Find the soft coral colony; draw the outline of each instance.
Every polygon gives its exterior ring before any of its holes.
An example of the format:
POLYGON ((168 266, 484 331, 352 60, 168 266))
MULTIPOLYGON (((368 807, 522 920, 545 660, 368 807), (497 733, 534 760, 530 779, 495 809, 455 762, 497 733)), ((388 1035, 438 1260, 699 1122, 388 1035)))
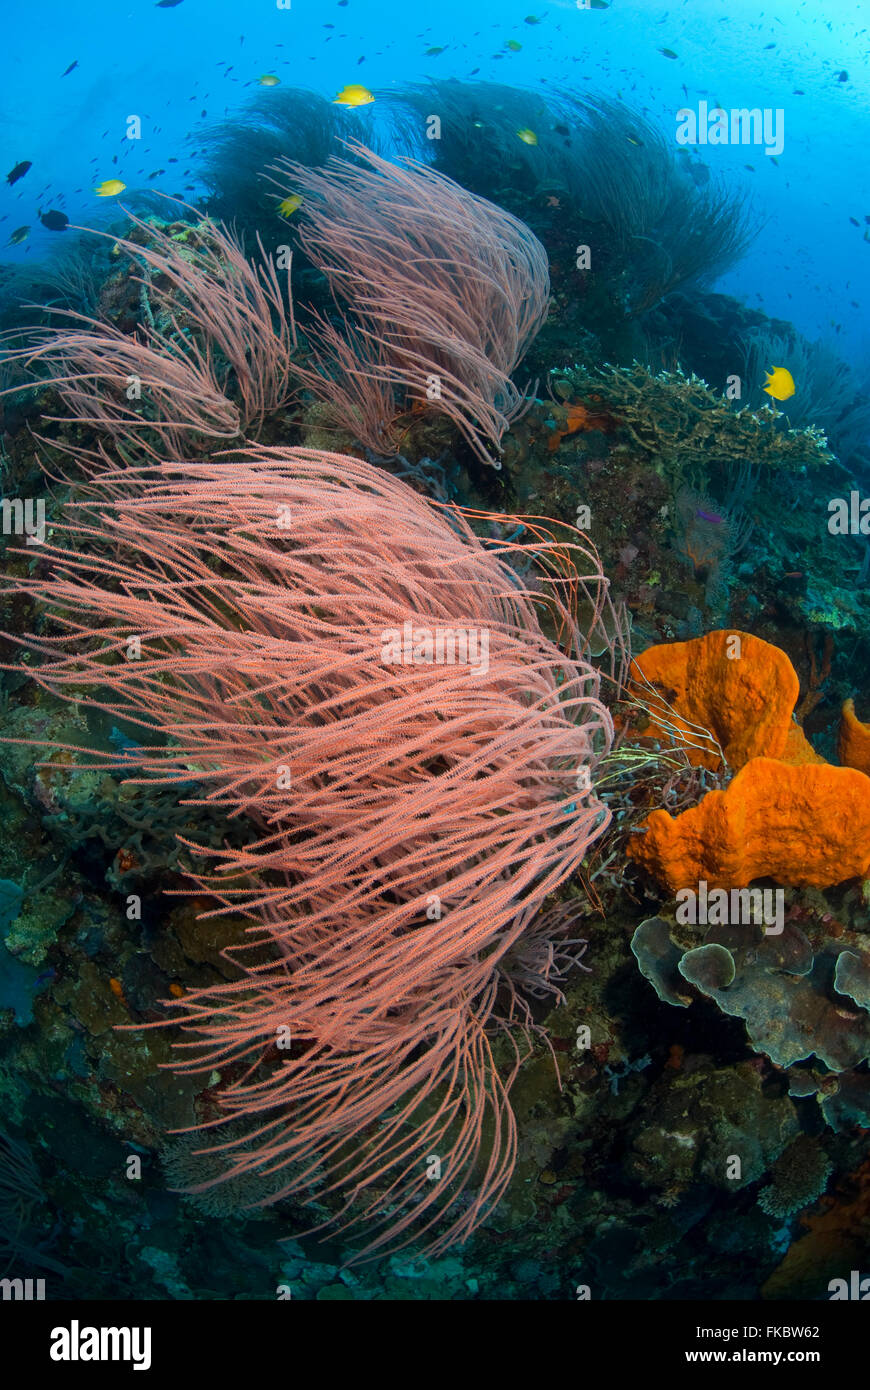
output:
MULTIPOLYGON (((143 743, 105 756, 67 745, 62 754, 176 789, 184 805, 216 808, 248 827, 239 849, 186 848, 211 862, 188 891, 214 900, 213 916, 243 913, 250 926, 227 954, 235 977, 169 1002, 184 1034, 175 1068, 209 1077, 220 1068, 219 1115, 201 1121, 203 1147, 222 1156, 222 1181, 244 1172, 261 1178, 261 1204, 297 1194, 341 1226, 364 1222, 370 1253, 429 1232, 434 1250, 468 1235, 498 1199, 511 1173, 517 1140, 508 1094, 533 1017, 512 979, 512 969, 558 996, 543 901, 574 873, 610 816, 592 790, 594 769, 613 733, 578 615, 581 605, 602 628, 609 599, 597 555, 578 532, 557 539, 529 518, 529 543, 480 539, 460 509, 435 505, 381 468, 319 449, 248 447, 209 462, 156 462, 256 428, 288 398, 295 333, 270 260, 255 269, 229 234, 207 223, 186 255, 164 230, 124 247, 146 267, 153 325, 131 339, 93 320, 43 337, 21 356, 48 364, 70 420, 101 432, 97 449, 66 444, 79 474, 34 576, 5 581, 50 614, 50 630, 15 639, 41 658, 33 678, 46 692, 142 729, 143 743), (411 624, 415 633, 485 635, 486 663, 390 661, 384 639, 411 624), (493 1032, 509 1036, 515 1060, 503 1076, 493 1061, 493 1032), (132 372, 142 383, 141 415, 117 387, 132 372), (427 1162, 434 1154, 443 1170, 434 1182, 427 1162)), ((342 410, 399 379, 409 387, 434 371, 444 379, 444 408, 482 451, 486 434, 496 446, 517 399, 505 376, 541 313, 529 307, 529 287, 546 303, 546 259, 532 236, 492 207, 428 173, 401 174, 373 159, 372 182, 429 198, 434 181, 468 222, 452 249, 454 266, 485 256, 489 267, 404 299, 369 360, 336 363, 345 381, 342 410), (483 292, 517 328, 497 359, 485 356, 483 292)), ((518 518, 489 515, 489 529, 517 532, 518 518)), ((620 642, 609 636, 615 676, 620 642)))

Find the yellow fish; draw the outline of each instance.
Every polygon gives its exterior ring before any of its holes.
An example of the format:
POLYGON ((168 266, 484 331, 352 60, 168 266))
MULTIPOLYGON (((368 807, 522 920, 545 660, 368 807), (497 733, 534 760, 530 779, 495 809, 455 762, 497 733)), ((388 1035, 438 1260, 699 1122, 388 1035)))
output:
POLYGON ((350 108, 357 107, 372 103, 375 99, 373 95, 365 86, 358 84, 348 84, 337 95, 333 102, 350 108))
POLYGON ((516 131, 517 137, 524 143, 531 146, 536 146, 538 143, 538 138, 535 132, 527 127, 516 131))
POLYGON ((522 48, 522 43, 512 39, 506 42, 505 47, 514 52, 519 52, 522 48))
POLYGON ((301 205, 303 201, 302 195, 294 194, 284 199, 278 206, 277 211, 279 215, 286 218, 292 215, 301 205))
POLYGON ((116 196, 125 190, 126 184, 118 179, 110 179, 103 182, 95 188, 94 192, 97 196, 104 197, 116 196))
POLYGON ((773 367, 766 380, 763 388, 767 394, 780 401, 786 400, 795 394, 795 384, 791 374, 785 367, 773 367))
POLYGON ((263 75, 258 79, 259 85, 269 87, 275 86, 280 84, 280 80, 276 75, 269 73, 263 75))

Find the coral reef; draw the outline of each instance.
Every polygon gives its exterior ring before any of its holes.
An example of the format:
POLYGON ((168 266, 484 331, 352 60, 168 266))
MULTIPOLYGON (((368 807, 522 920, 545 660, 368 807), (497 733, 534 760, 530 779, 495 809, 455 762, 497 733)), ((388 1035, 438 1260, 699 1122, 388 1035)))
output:
POLYGON ((302 1300, 574 1299, 579 1280, 599 1300, 829 1298, 828 1279, 866 1266, 866 1136, 870 1126, 870 882, 866 872, 870 618, 866 537, 828 532, 824 493, 863 489, 865 394, 855 370, 739 299, 697 287, 741 254, 757 224, 743 195, 632 107, 594 94, 450 81, 384 90, 357 112, 285 85, 255 90, 245 114, 211 128, 198 156, 210 201, 128 193, 93 237, 68 229, 54 263, 0 271, 3 415, 0 461, 5 495, 46 499, 46 546, 0 536, 0 706, 6 739, 0 764, 0 1263, 48 1277, 50 1297, 273 1300, 277 1283, 302 1300), (755 376, 762 357, 794 371, 796 395, 772 405, 755 376), (626 605, 636 658, 625 686, 626 605))

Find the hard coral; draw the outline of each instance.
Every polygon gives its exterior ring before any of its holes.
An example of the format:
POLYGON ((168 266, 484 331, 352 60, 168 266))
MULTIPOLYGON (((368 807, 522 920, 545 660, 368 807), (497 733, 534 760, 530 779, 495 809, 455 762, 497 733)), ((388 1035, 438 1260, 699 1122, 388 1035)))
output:
POLYGON ((754 412, 744 407, 736 411, 730 402, 697 376, 665 371, 655 374, 637 361, 630 367, 574 368, 572 372, 559 374, 569 379, 574 397, 583 403, 596 395, 602 410, 613 414, 635 444, 673 472, 697 469, 707 472, 711 463, 745 461, 755 466, 799 469, 831 463, 832 456, 822 431, 812 426, 802 429, 780 429, 777 423, 782 413, 769 404, 754 412))

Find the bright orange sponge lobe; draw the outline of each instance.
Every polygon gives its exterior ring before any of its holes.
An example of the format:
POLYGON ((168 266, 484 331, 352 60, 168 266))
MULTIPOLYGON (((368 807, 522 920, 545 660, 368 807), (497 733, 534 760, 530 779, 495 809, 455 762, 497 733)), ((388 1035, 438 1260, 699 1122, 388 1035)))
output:
POLYGON ((709 889, 741 887, 766 876, 783 885, 827 887, 858 877, 866 877, 870 868, 870 781, 860 770, 823 764, 791 765, 765 757, 752 759, 736 776, 725 791, 710 791, 698 805, 673 818, 665 810, 656 810, 648 817, 646 833, 631 842, 628 853, 674 893, 706 879, 709 889))

